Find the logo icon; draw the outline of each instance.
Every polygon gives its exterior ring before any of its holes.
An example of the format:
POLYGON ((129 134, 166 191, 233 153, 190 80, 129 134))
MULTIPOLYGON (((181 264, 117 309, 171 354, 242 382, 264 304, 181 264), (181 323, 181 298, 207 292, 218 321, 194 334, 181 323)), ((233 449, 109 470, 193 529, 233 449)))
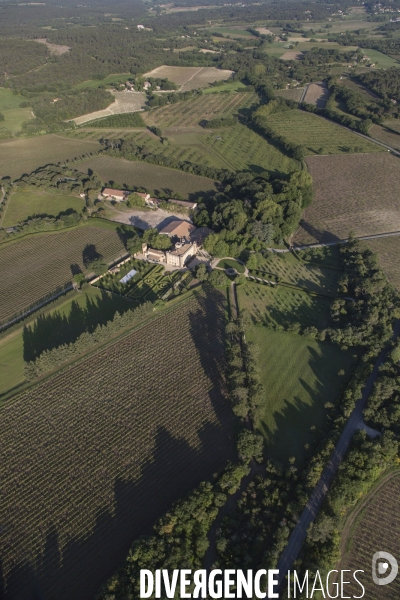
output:
POLYGON ((374 554, 372 561, 372 574, 373 580, 376 585, 385 585, 389 584, 394 581, 398 573, 398 565, 397 561, 393 555, 387 552, 379 551, 374 554), (390 571, 388 573, 389 567, 390 571), (389 573, 386 575, 384 574, 389 573))

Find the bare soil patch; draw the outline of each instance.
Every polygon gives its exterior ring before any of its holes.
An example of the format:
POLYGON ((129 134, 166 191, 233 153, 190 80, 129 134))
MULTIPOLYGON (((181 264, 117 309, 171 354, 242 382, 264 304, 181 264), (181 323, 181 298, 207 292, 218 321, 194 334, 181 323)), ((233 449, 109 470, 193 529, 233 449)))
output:
POLYGON ((325 84, 321 83, 313 83, 308 86, 305 96, 304 101, 307 103, 312 104, 320 108, 324 108, 326 104, 327 100, 329 96, 329 92, 325 84))
POLYGON ((181 86, 180 91, 188 91, 194 89, 203 88, 207 87, 209 83, 229 79, 232 75, 234 71, 217 69, 214 67, 172 67, 163 65, 145 74, 144 77, 166 78, 175 83, 181 86))
POLYGON ((75 118, 74 120, 77 125, 80 125, 93 120, 112 115, 119 114, 142 111, 145 105, 145 94, 140 92, 131 92, 125 91, 123 92, 114 92, 115 101, 105 109, 91 113, 75 118))
POLYGON ((270 30, 264 27, 259 27, 255 29, 261 34, 264 35, 274 35, 274 33, 270 30))
POLYGON ((52 53, 56 55, 61 55, 67 53, 71 48, 68 46, 55 44, 48 42, 46 38, 41 38, 39 39, 35 39, 36 42, 41 43, 46 45, 50 51, 52 53))
POLYGON ((314 200, 304 213, 302 224, 294 237, 295 243, 304 244, 319 242, 328 242, 346 238, 352 229, 356 235, 367 235, 400 230, 400 160, 387 153, 378 153, 307 157, 306 161, 314 182, 314 200))

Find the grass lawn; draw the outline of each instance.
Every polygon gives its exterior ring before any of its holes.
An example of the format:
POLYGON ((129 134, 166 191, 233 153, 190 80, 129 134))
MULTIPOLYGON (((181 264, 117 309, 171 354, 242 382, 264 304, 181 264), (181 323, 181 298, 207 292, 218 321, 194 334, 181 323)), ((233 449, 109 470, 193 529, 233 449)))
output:
POLYGON ((32 119, 31 111, 30 107, 21 108, 20 103, 27 99, 20 95, 14 95, 10 89, 0 89, 0 112, 4 115, 5 120, 0 122, 0 136, 2 131, 3 130, 7 130, 13 134, 20 131, 22 122, 32 119))
POLYGON ((214 87, 215 86, 203 89, 203 94, 210 94, 224 92, 228 91, 231 92, 236 92, 241 90, 239 89, 243 89, 246 87, 242 82, 238 81, 233 81, 228 83, 227 83, 214 87))
MULTIPOLYGON (((128 300, 115 296, 110 296, 112 302, 105 304, 103 293, 99 288, 90 286, 80 293, 69 294, 67 298, 61 298, 51 309, 40 311, 46 316, 58 314, 64 317, 70 316, 73 308, 76 319, 76 307, 87 311, 87 322, 91 327, 112 317, 116 310, 132 305, 128 300)), ((23 372, 24 358, 23 326, 0 338, 0 396, 25 381, 23 372)), ((28 325, 34 324, 37 318, 33 315, 28 325)), ((49 330, 51 330, 51 321, 48 322, 49 330)))
POLYGON ((347 153, 357 147, 360 152, 365 152, 375 153, 385 151, 380 147, 342 128, 338 125, 316 115, 299 110, 293 110, 282 113, 273 114, 268 119, 268 125, 272 127, 276 132, 295 144, 299 144, 304 146, 308 155, 319 154, 340 154, 347 153))
POLYGON ((265 437, 267 444, 267 456, 276 460, 285 461, 291 456, 295 456, 298 464, 304 460, 306 444, 312 445, 314 439, 326 424, 325 402, 335 403, 339 399, 341 385, 346 381, 354 362, 351 355, 326 342, 321 342, 285 332, 277 332, 265 327, 260 326, 251 328, 247 336, 250 341, 255 341, 260 349, 259 364, 262 380, 266 393, 260 417, 255 426, 265 437), (346 375, 339 376, 338 372, 343 369, 346 375), (315 432, 309 428, 315 427, 315 432))
POLYGON ((66 195, 52 194, 41 191, 21 191, 13 194, 8 203, 6 211, 3 218, 2 227, 8 227, 24 221, 31 216, 45 214, 51 216, 56 216, 60 213, 69 209, 73 209, 80 212, 85 205, 85 201, 79 197, 66 195))
POLYGON ((222 259, 224 260, 219 261, 217 265, 217 267, 224 268, 222 269, 234 268, 239 273, 244 273, 245 269, 243 265, 238 262, 234 260, 226 259, 222 259))

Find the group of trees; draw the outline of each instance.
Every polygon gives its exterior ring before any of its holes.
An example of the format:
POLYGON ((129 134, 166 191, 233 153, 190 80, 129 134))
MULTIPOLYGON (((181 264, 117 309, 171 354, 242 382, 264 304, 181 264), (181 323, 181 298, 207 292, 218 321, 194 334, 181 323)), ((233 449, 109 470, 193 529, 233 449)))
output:
POLYGON ((207 237, 204 246, 207 251, 216 256, 229 256, 238 257, 247 250, 260 250, 273 240, 280 242, 296 228, 303 209, 308 205, 312 198, 312 181, 308 171, 297 171, 284 178, 241 172, 226 179, 221 191, 204 199, 198 206, 198 212, 193 216, 196 226, 210 226, 216 232, 207 237))
POLYGON ((365 85, 381 97, 386 98, 391 98, 400 103, 400 75, 397 67, 393 67, 386 70, 382 69, 362 74, 358 76, 358 79, 365 85))
POLYGON ((89 349, 102 342, 107 341, 115 334, 131 326, 145 317, 153 311, 153 304, 150 302, 146 302, 136 308, 122 313, 116 312, 113 319, 104 324, 100 324, 91 332, 86 331, 79 336, 75 341, 52 348, 43 352, 34 360, 28 361, 24 363, 24 375, 28 380, 32 380, 61 365, 65 362, 79 356, 89 349))

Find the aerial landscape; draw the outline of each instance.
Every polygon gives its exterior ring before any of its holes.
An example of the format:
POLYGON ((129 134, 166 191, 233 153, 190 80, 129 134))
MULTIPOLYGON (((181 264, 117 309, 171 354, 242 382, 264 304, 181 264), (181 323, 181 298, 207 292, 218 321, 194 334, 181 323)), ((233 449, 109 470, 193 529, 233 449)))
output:
POLYGON ((140 598, 400 598, 400 509, 400 0, 241 0, 237 2, 188 0, 95 0, 89 4, 0 0, 0 600, 134 600, 140 598), (252 581, 247 588, 230 575, 241 571, 252 581))

